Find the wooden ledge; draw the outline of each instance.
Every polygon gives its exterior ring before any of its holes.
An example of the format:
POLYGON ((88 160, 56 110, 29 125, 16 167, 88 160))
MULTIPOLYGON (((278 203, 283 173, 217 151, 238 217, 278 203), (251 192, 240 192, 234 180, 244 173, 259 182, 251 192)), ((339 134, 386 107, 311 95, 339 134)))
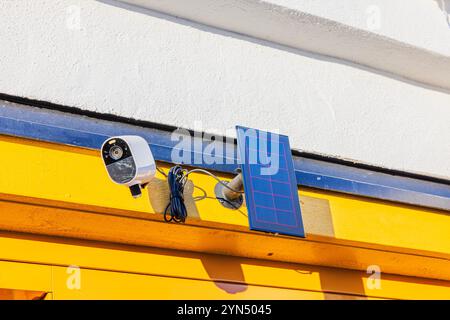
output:
POLYGON ((189 219, 186 224, 165 223, 161 215, 93 206, 83 205, 4 194, 0 194, 0 230, 33 234, 100 241, 151 247, 218 254, 296 263, 342 268, 365 271, 369 265, 379 265, 383 273, 447 280, 450 280, 450 257, 444 254, 352 242, 325 237, 313 236, 303 239, 251 231, 242 226, 203 221, 198 219, 189 219))

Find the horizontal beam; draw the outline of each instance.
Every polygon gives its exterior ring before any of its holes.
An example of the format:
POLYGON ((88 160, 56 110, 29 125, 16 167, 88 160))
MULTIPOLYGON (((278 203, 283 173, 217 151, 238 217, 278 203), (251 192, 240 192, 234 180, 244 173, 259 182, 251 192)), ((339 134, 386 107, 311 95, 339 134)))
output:
MULTIPOLYGON (((0 102, 0 134, 29 138, 44 141, 93 149, 99 149, 104 140, 110 136, 128 134, 140 135, 148 141, 156 160, 172 163, 172 152, 179 142, 171 140, 171 132, 162 130, 103 120, 52 110, 37 108, 9 102, 0 102)), ((324 161, 294 156, 294 166, 298 185, 339 192, 414 205, 446 210, 450 210, 450 185, 388 174, 324 161)), ((224 157, 220 159, 219 163, 209 164, 202 162, 194 165, 215 171, 233 173, 238 167, 236 156, 236 147, 234 143, 224 142, 223 150, 231 149, 234 156, 230 158, 224 157)), ((203 159, 203 155, 192 149, 189 153, 192 160, 199 157, 203 159)), ((206 141, 201 141, 204 147, 209 143, 206 141)))
POLYGON ((39 204, 32 198, 0 194, 0 230, 32 234, 108 242, 223 255, 230 256, 296 263, 366 271, 368 266, 375 264, 379 266, 383 273, 446 280, 450 280, 450 260, 442 255, 430 252, 419 254, 413 250, 390 248, 374 245, 354 244, 348 241, 310 236, 306 239, 249 231, 247 227, 203 221, 195 218, 190 219, 188 224, 166 223, 161 214, 142 214, 125 210, 116 210, 112 212, 106 208, 85 205, 83 209, 73 209, 73 205, 51 201, 38 200, 39 204))

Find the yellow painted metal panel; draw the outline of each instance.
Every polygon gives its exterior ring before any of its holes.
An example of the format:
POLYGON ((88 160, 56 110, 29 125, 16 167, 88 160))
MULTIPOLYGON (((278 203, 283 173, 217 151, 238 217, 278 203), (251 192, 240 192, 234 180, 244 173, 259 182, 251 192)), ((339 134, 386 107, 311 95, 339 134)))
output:
MULTIPOLYGON (((5 289, 27 290, 49 292, 52 290, 51 285, 52 274, 50 266, 35 264, 21 263, 6 261, 0 261, 0 288, 5 289)), ((13 250, 13 248, 9 248, 9 250, 13 250)))
POLYGON ((105 171, 98 153, 90 150, 15 138, 0 136, 0 149, 9 156, 0 158, 0 167, 8 170, 2 170, 2 179, 0 179, 0 192, 55 200, 133 210, 147 212, 152 212, 146 196, 136 200, 129 196, 128 191, 110 181, 105 171))
POLYGON ((319 300, 328 298, 339 299, 362 299, 363 297, 345 295, 329 294, 318 292, 238 284, 197 280, 146 275, 129 274, 85 269, 80 271, 80 289, 69 289, 66 284, 68 276, 64 267, 54 267, 54 299, 169 299, 173 300, 184 299, 296 299, 312 299, 319 300))
POLYGON ((368 273, 339 269, 251 259, 177 251, 70 240, 60 240, 52 238, 9 234, 0 237, 0 256, 13 260, 54 265, 64 268, 64 278, 54 286, 64 286, 67 279, 67 266, 79 266, 82 274, 87 269, 107 270, 119 273, 130 273, 144 275, 151 275, 207 281, 215 281, 219 290, 227 292, 227 286, 219 287, 222 282, 239 284, 242 289, 248 286, 261 286, 308 291, 320 291, 329 294, 342 294, 399 299, 450 299, 450 282, 412 277, 406 277, 382 274, 380 286, 375 288, 369 286, 370 281, 368 273))
POLYGON ((446 212, 409 206, 374 200, 369 201, 365 199, 347 195, 329 192, 318 192, 310 190, 303 190, 300 194, 329 201, 331 217, 335 237, 339 239, 354 239, 360 242, 373 243, 390 246, 440 252, 450 255, 450 212, 446 212))

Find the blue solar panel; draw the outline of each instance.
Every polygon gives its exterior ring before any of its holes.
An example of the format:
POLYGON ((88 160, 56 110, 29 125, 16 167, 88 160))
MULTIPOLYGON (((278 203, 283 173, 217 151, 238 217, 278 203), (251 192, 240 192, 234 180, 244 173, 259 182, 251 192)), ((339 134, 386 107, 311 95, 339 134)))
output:
POLYGON ((297 188, 297 184, 288 136, 237 126, 237 131, 239 158, 242 170, 246 203, 248 213, 250 229, 274 233, 305 237, 297 188))

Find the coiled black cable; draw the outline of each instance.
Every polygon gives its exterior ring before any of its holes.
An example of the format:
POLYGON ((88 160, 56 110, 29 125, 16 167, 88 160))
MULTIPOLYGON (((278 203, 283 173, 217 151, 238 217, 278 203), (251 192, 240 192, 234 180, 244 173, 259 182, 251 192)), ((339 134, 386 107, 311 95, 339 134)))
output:
POLYGON ((164 218, 166 222, 174 221, 180 223, 184 223, 186 219, 187 215, 187 211, 186 207, 184 203, 184 194, 183 196, 185 181, 185 171, 181 166, 177 165, 170 169, 167 177, 170 191, 170 201, 164 212, 164 218))
MULTIPOLYGON (((167 178, 170 194, 169 203, 165 209, 164 214, 164 220, 167 222, 175 221, 173 222, 184 223, 187 217, 187 210, 184 201, 184 187, 188 179, 189 174, 195 172, 199 172, 210 175, 226 188, 227 188, 234 192, 243 193, 243 191, 234 189, 230 187, 219 178, 217 176, 206 170, 200 169, 193 169, 189 171, 183 168, 179 165, 170 168, 168 175, 162 169, 157 167, 157 169, 161 174, 167 178)), ((206 191, 198 186, 192 186, 204 192, 202 196, 194 197, 194 201, 199 201, 208 198, 206 191)), ((220 198, 224 201, 228 201, 228 200, 220 198)))

